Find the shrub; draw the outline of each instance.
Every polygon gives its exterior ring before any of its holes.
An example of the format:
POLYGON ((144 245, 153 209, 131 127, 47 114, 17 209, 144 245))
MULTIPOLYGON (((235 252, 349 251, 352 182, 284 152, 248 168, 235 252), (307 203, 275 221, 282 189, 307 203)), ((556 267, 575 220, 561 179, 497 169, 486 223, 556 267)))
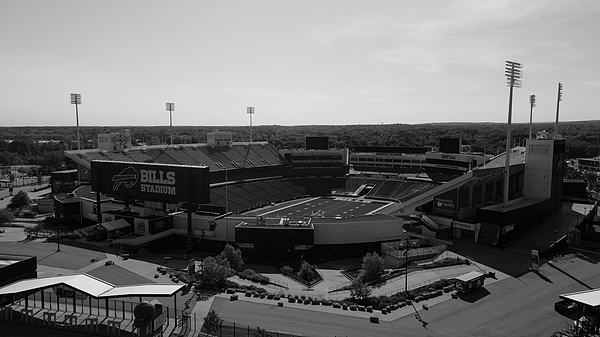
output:
POLYGON ((269 278, 265 276, 255 272, 255 271, 251 269, 247 269, 243 271, 238 273, 238 276, 241 278, 246 279, 264 284, 268 284, 269 282, 269 278))
POLYGON ((298 270, 297 276, 303 279, 303 280, 310 281, 316 278, 318 275, 315 270, 314 266, 305 261, 303 261, 299 271, 298 270))

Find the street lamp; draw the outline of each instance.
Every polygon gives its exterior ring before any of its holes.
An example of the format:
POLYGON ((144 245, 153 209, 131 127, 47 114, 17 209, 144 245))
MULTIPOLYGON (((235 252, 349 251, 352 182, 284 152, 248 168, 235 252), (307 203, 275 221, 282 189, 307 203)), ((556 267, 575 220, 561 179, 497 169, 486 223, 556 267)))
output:
POLYGON ((81 94, 77 93, 72 93, 70 94, 71 100, 71 104, 75 104, 76 106, 76 112, 77 132, 77 149, 80 150, 80 133, 79 126, 78 109, 78 105, 81 105, 81 94))
POLYGON ((61 251, 60 248, 60 227, 59 229, 60 224, 57 224, 57 251, 55 252, 59 252, 61 251))
POLYGON ((530 120, 529 135, 529 139, 532 139, 532 119, 533 107, 537 106, 536 105, 536 95, 532 94, 529 96, 530 110, 530 120))
POLYGON ((407 291, 408 291, 407 287, 408 269, 408 261, 409 245, 409 238, 407 235, 405 238, 406 242, 405 253, 404 251, 405 257, 405 293, 406 297, 408 295, 407 291))
POLYGON ((520 88, 521 86, 522 64, 512 61, 506 61, 505 70, 505 75, 507 78, 507 84, 510 88, 509 95, 509 101, 508 116, 507 131, 506 148, 505 155, 504 190, 503 207, 506 208, 508 207, 509 190, 510 164, 511 130, 512 111, 513 91, 514 87, 520 88))
POLYGON ((247 107, 247 114, 249 114, 250 122, 250 143, 252 143, 252 116, 255 112, 255 111, 254 107, 247 107))
POLYGON ((204 270, 204 265, 203 248, 203 242, 205 235, 205 231, 202 227, 201 231, 200 246, 202 264, 202 274, 204 270))
POLYGON ((225 218, 226 228, 226 244, 229 244, 228 240, 229 240, 228 220, 228 170, 229 169, 225 168, 225 181, 226 179, 225 186, 225 190, 226 208, 225 212, 226 216, 225 218))
POLYGON ((173 145, 173 131, 172 126, 173 128, 172 121, 172 112, 175 111, 174 108, 174 103, 168 102, 166 104, 166 110, 169 111, 170 115, 170 135, 171 141, 170 139, 170 144, 173 145))

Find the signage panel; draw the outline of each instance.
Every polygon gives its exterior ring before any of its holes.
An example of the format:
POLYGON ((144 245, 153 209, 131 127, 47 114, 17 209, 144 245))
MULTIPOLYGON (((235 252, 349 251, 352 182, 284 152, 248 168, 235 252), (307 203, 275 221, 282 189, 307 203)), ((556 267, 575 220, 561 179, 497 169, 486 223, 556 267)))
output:
POLYGON ((128 162, 100 161, 91 161, 91 183, 93 191, 105 194, 117 195, 153 201, 177 203, 181 201, 201 204, 210 203, 209 168, 192 166, 155 164, 128 162))
POLYGON ((454 228, 466 229, 467 230, 475 231, 475 224, 467 223, 466 222, 454 221, 453 224, 454 228))
POLYGON ((433 204, 433 212, 436 214, 441 214, 456 217, 457 215, 458 204, 457 199, 457 191, 458 190, 455 189, 434 197, 433 204))

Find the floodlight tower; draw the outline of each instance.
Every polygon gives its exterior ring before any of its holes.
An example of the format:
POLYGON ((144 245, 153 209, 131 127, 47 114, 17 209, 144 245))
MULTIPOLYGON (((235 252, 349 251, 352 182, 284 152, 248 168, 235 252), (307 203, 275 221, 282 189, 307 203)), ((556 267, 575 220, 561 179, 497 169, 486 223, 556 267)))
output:
POLYGON ((530 120, 529 135, 529 139, 532 139, 532 119, 533 107, 537 106, 536 105, 536 96, 535 94, 531 94, 529 97, 530 109, 530 120))
POLYGON ((81 105, 81 94, 77 93, 72 93, 70 94, 71 100, 71 104, 75 104, 76 106, 76 110, 77 136, 77 149, 79 150, 81 149, 80 142, 79 117, 78 119, 78 105, 81 105))
POLYGON ((558 83, 557 105, 556 110, 556 115, 555 128, 554 139, 557 139, 558 135, 558 127, 559 111, 560 101, 562 101, 562 93, 563 85, 560 83, 558 83))
POLYGON ((521 88, 522 64, 512 61, 506 61, 505 70, 505 75, 507 78, 507 84, 510 88, 509 95, 509 100, 508 117, 507 130, 506 149, 505 154, 504 191, 503 206, 505 209, 508 205, 509 191, 510 182, 509 184, 510 171, 511 131, 512 110, 513 92, 514 87, 521 88))
POLYGON ((247 107, 247 114, 249 115, 250 121, 250 143, 252 143, 252 116, 255 112, 254 107, 247 107))
POLYGON ((166 104, 166 110, 169 111, 170 115, 170 144, 173 145, 173 129, 172 120, 172 113, 174 110, 174 103, 168 102, 166 104))

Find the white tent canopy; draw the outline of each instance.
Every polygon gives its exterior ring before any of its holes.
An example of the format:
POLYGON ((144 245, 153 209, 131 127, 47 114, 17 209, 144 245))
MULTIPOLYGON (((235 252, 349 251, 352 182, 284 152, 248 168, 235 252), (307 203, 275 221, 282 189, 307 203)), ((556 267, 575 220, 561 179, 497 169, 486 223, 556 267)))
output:
POLYGON ((0 296, 5 295, 10 295, 39 290, 59 285, 65 285, 96 298, 130 297, 133 296, 172 296, 186 285, 180 284, 155 284, 155 283, 136 285, 116 286, 105 281, 87 274, 57 276, 42 278, 21 280, 0 288, 0 296))

